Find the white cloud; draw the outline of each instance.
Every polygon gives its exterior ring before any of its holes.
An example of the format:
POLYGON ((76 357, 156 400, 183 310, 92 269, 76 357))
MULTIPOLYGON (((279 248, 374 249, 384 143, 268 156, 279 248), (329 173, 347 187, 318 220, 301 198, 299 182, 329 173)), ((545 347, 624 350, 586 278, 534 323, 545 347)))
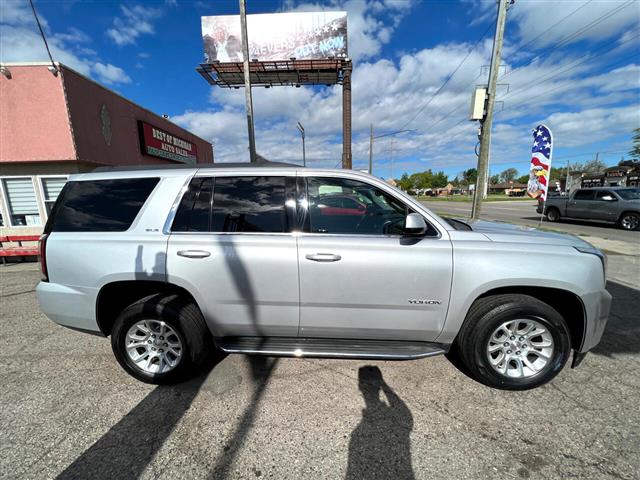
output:
POLYGON ((162 13, 159 9, 138 5, 130 7, 121 4, 120 8, 122 13, 122 17, 116 17, 113 21, 113 26, 106 31, 106 35, 117 45, 122 46, 130 44, 135 44, 138 37, 144 34, 154 34, 154 28, 151 22, 159 17, 162 13))
MULTIPOLYGON (((31 11, 26 2, 8 1, 0 2, 0 62, 37 62, 49 60, 46 50, 31 11)), ((89 77, 93 75, 100 81, 112 84, 119 83, 127 83, 131 81, 128 75, 120 68, 111 64, 101 62, 95 51, 87 47, 91 40, 89 36, 80 30, 73 27, 64 32, 54 33, 50 31, 46 19, 39 15, 40 20, 47 35, 49 46, 54 60, 62 63, 89 77)))
POLYGON ((97 76, 98 80, 109 84, 120 83, 131 83, 131 78, 120 68, 110 64, 103 64, 99 62, 95 62, 92 67, 93 70, 97 76))

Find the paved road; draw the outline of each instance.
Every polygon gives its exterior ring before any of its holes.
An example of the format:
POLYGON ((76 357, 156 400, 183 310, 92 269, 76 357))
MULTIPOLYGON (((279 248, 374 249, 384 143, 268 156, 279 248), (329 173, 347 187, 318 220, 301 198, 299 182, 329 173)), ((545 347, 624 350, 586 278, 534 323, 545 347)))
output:
POLYGON ((639 403, 640 393, 640 292, 636 275, 639 264, 629 267, 630 257, 612 257, 610 263, 615 282, 608 284, 614 296, 613 315, 602 343, 577 370, 565 369, 553 383, 530 392, 499 392, 476 383, 454 368, 444 357, 407 362, 380 362, 226 357, 190 383, 169 387, 156 387, 136 382, 117 366, 106 339, 80 334, 52 324, 38 310, 33 290, 39 276, 33 264, 0 268, 0 479, 146 479, 165 478, 258 479, 429 479, 534 478, 635 479, 640 471, 639 403))
MULTIPOLYGON (((541 216, 535 212, 536 203, 527 201, 506 201, 502 202, 484 202, 482 208, 482 219, 493 220, 537 227, 541 216)), ((579 221, 575 220, 564 220, 560 223, 543 222, 543 227, 577 235, 584 235, 629 242, 640 242, 640 231, 631 232, 625 231, 612 224, 579 221)), ((423 201, 426 206, 441 215, 464 217, 470 217, 471 211, 471 202, 423 201)))

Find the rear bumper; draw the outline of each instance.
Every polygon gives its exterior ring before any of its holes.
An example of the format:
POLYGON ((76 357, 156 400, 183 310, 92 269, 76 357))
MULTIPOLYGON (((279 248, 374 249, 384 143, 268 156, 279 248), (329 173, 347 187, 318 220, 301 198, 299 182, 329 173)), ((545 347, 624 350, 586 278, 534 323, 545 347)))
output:
POLYGON ((608 320, 612 299, 611 295, 607 290, 602 290, 591 294, 583 295, 581 298, 585 309, 586 321, 584 335, 581 347, 577 351, 581 353, 587 352, 596 346, 600 341, 608 320))
POLYGON ((42 312, 50 319, 57 324, 74 329, 87 331, 93 333, 101 334, 96 321, 95 307, 96 303, 97 289, 82 287, 72 287, 54 283, 40 282, 36 289, 36 295, 42 312))

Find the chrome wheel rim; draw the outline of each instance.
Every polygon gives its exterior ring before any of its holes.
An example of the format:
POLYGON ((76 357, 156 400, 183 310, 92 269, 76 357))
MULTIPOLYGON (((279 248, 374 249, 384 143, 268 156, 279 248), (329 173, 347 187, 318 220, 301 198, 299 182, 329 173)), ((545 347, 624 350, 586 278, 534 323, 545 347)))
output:
POLYGON ((638 226, 639 221, 638 217, 637 217, 633 215, 629 215, 624 217, 623 216, 622 223, 621 221, 623 228, 624 228, 628 230, 635 230, 638 226))
POLYGON ((511 378, 528 378, 538 374, 546 367, 551 360, 554 350, 553 338, 546 326, 534 319, 515 319, 503 323, 492 332, 486 348, 487 357, 492 368, 500 375, 511 378))
POLYGON ((149 374, 159 374, 166 373, 176 368, 180 362, 183 354, 183 346, 181 338, 175 330, 163 321, 146 319, 137 322, 127 331, 125 348, 127 354, 135 367, 149 374))

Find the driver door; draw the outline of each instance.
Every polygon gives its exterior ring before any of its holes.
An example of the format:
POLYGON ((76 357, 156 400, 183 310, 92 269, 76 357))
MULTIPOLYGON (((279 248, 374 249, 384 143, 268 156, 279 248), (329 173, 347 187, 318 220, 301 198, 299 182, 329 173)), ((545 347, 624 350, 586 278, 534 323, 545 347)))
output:
POLYGON ((298 201, 298 209, 304 209, 305 222, 303 230, 298 237, 298 259, 300 279, 300 337, 434 341, 443 328, 449 300, 452 270, 452 248, 449 239, 444 237, 431 225, 423 237, 407 237, 402 234, 405 217, 411 211, 403 202, 382 189, 359 180, 333 177, 308 177, 307 182, 307 196, 298 201), (349 215, 328 209, 326 200, 340 198, 351 205, 354 214, 349 215))

